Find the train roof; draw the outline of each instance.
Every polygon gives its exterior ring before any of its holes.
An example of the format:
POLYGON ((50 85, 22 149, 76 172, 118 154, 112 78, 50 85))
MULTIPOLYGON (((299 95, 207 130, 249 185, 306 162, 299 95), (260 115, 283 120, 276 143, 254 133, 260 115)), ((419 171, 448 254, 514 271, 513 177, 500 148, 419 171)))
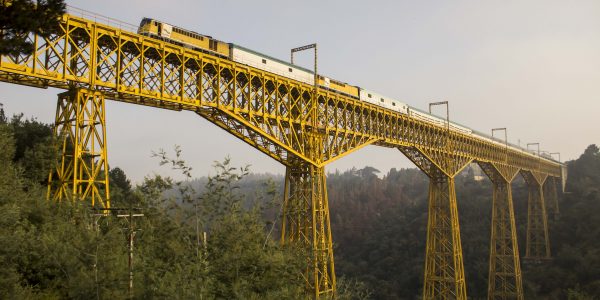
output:
POLYGON ((434 116, 434 117, 438 117, 437 116, 430 114, 431 113, 425 111, 409 105, 409 108, 413 110, 415 110, 419 112, 434 116))
POLYGON ((196 32, 192 30, 187 29, 174 25, 173 25, 170 23, 166 22, 156 19, 152 18, 144 17, 141 22, 140 25, 141 26, 147 22, 155 21, 161 23, 163 23, 178 29, 182 31, 186 31, 192 33, 205 37, 212 39, 212 36, 207 35, 196 32))
POLYGON ((298 65, 292 64, 288 62, 282 60, 259 52, 242 46, 236 44, 230 43, 231 47, 243 50, 262 57, 265 58, 281 63, 290 67, 291 67, 305 71, 311 74, 315 73, 311 70, 307 69, 298 65))

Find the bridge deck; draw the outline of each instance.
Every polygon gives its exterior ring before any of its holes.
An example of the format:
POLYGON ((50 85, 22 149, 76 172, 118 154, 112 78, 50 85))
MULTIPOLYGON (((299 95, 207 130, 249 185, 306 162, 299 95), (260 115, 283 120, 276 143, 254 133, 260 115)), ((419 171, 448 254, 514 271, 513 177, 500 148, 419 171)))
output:
POLYGON ((289 166, 294 159, 301 159, 322 166, 363 146, 373 144, 386 147, 415 147, 422 151, 482 162, 513 166, 528 171, 560 177, 562 164, 515 149, 494 144, 476 136, 448 131, 444 128, 331 91, 319 90, 318 101, 318 131, 325 141, 322 151, 324 158, 317 160, 308 155, 307 133, 313 131, 311 116, 313 86, 225 59, 71 15, 64 15, 59 33, 47 39, 29 35, 35 45, 35 54, 15 57, 6 56, 0 57, 0 81, 40 87, 54 87, 66 89, 79 86, 100 90, 110 99, 167 109, 194 111, 270 156, 289 166))

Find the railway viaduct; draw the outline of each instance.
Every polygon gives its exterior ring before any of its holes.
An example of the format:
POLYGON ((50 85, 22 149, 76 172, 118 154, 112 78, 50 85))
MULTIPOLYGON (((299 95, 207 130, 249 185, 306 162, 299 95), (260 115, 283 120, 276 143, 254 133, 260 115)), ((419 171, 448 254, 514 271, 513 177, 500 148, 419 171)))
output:
POLYGON ((42 88, 53 87, 66 90, 58 96, 54 134, 62 154, 50 179, 48 197, 55 201, 73 200, 90 201, 94 207, 107 208, 111 207, 107 169, 105 101, 112 100, 164 109, 193 112, 286 166, 284 208, 281 243, 298 243, 307 248, 306 269, 301 272, 307 288, 317 298, 331 298, 335 296, 336 284, 325 171, 326 164, 368 145, 395 148, 409 159, 430 178, 426 256, 423 297, 427 299, 467 299, 454 177, 471 162, 479 164, 493 184, 493 203, 489 271, 489 299, 524 299, 510 183, 520 173, 529 187, 526 259, 542 260, 551 258, 544 195, 556 198, 556 181, 566 176, 564 165, 543 157, 432 124, 362 101, 212 55, 136 34, 130 30, 74 15, 64 15, 58 32, 50 37, 28 36, 35 46, 34 54, 0 57, 0 81, 42 88))

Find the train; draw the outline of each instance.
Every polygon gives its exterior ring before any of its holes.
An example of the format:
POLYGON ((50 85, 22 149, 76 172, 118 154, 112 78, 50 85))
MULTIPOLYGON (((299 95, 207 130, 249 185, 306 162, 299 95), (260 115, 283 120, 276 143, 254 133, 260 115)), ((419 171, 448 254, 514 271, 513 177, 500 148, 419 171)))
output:
MULTIPOLYGON (((138 34, 170 42, 181 46, 213 55, 275 74, 308 84, 314 85, 314 72, 302 67, 241 46, 236 44, 224 42, 207 35, 202 34, 166 23, 152 18, 143 18, 138 29, 138 34)), ((506 142, 486 134, 473 130, 466 126, 453 122, 449 122, 445 119, 418 109, 391 97, 385 96, 374 91, 330 78, 322 75, 317 75, 317 85, 321 88, 345 95, 352 98, 369 103, 439 126, 448 128, 453 131, 468 135, 474 135, 491 143, 503 146, 507 146, 506 142)), ((536 155, 535 153, 513 144, 507 144, 519 152, 536 155)), ((555 161, 550 157, 543 157, 555 161)))

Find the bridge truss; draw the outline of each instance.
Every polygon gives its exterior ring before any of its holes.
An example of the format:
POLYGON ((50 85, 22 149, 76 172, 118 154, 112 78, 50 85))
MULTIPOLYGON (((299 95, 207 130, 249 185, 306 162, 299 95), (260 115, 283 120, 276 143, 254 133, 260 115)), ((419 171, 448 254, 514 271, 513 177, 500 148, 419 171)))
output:
POLYGON ((6 56, 0 57, 0 81, 43 88, 54 87, 68 90, 59 96, 55 129, 57 142, 63 154, 50 177, 48 193, 50 199, 91 200, 96 206, 110 208, 106 145, 104 103, 106 99, 165 109, 192 111, 286 166, 282 244, 301 244, 307 251, 307 262, 303 277, 316 299, 333 297, 336 289, 332 241, 324 167, 329 163, 367 145, 397 148, 430 177, 429 210, 423 298, 466 299, 466 292, 454 177, 470 163, 477 162, 494 183, 489 285, 489 299, 523 299, 518 250, 510 184, 517 174, 522 174, 530 188, 526 256, 535 260, 550 258, 549 240, 543 187, 549 177, 553 181, 562 177, 564 166, 558 163, 425 122, 352 98, 326 90, 315 90, 313 86, 222 58, 70 15, 64 15, 59 32, 46 39, 33 35, 27 36, 36 46, 32 55, 6 56))

